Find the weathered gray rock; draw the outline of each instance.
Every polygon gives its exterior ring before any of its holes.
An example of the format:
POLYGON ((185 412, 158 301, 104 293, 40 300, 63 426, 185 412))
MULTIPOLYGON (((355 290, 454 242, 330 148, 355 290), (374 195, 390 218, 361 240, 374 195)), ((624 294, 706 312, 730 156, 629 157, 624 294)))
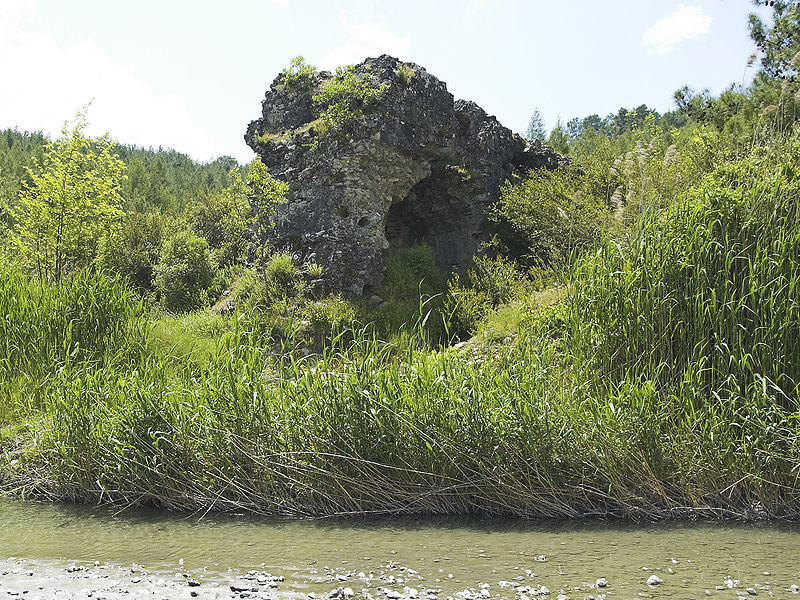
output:
POLYGON ((567 160, 545 144, 530 145, 472 102, 454 101, 445 84, 419 66, 386 55, 365 60, 355 68, 356 76, 368 79, 372 86, 386 89, 381 100, 344 125, 326 130, 318 118, 324 106, 314 106, 313 95, 334 76, 326 72, 317 73, 303 89, 286 89, 281 75, 273 82, 263 102, 262 117, 249 125, 245 139, 275 176, 289 184, 289 201, 276 215, 275 242, 325 266, 327 286, 354 296, 375 289, 382 281, 384 257, 420 242, 432 246, 439 267, 447 273, 479 250, 487 235, 487 208, 498 198, 498 187, 515 173, 522 174, 533 168, 554 168, 567 160))

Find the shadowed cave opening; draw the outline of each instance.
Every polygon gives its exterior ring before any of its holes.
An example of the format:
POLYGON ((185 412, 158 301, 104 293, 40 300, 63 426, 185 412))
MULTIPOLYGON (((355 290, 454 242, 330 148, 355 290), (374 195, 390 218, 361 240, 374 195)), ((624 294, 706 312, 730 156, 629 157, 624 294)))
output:
POLYGON ((451 273, 480 248, 479 234, 475 232, 476 216, 474 203, 469 202, 470 186, 465 186, 462 175, 449 165, 433 168, 431 175, 415 184, 405 197, 391 205, 386 217, 385 234, 388 244, 387 255, 391 256, 402 250, 420 244, 425 244, 431 247, 438 267, 445 276, 451 273))

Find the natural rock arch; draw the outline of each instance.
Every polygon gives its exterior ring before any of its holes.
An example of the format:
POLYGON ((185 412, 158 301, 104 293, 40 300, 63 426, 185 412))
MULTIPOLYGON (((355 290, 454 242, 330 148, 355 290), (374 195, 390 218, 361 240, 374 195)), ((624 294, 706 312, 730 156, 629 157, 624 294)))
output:
POLYGON ((299 90, 287 89, 279 75, 266 93, 261 118, 251 123, 244 138, 276 177, 289 183, 289 200, 276 217, 277 242, 326 266, 328 287, 354 296, 378 286, 382 278, 384 257, 419 242, 431 245, 439 267, 447 273, 479 250, 487 235, 486 221, 488 208, 498 197, 499 186, 515 173, 524 173, 533 168, 554 168, 566 160, 547 146, 525 142, 472 102, 454 101, 445 84, 419 66, 385 55, 366 60, 355 67, 355 75, 384 90, 381 101, 345 125, 325 131, 319 118, 322 107, 314 105, 313 95, 334 76, 326 72, 315 74, 307 86, 299 90))

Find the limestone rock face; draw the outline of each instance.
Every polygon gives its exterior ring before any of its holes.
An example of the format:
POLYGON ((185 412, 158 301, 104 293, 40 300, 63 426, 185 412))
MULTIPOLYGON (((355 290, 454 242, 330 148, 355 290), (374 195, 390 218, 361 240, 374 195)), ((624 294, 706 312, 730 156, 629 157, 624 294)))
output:
POLYGON ((355 67, 354 76, 383 92, 379 100, 333 128, 319 116, 326 107, 313 97, 336 77, 327 72, 316 73, 301 89, 288 89, 279 74, 266 93, 261 118, 250 123, 245 138, 273 175, 289 184, 289 199, 276 216, 275 243, 288 246, 307 260, 314 260, 325 267, 328 288, 356 296, 376 288, 382 280, 384 257, 420 242, 431 246, 439 266, 446 274, 479 250, 487 235, 487 209, 498 197, 498 187, 515 173, 522 174, 533 168, 554 168, 567 160, 547 146, 537 143, 532 145, 503 126, 473 102, 455 101, 444 83, 419 66, 386 55, 367 59, 355 67))

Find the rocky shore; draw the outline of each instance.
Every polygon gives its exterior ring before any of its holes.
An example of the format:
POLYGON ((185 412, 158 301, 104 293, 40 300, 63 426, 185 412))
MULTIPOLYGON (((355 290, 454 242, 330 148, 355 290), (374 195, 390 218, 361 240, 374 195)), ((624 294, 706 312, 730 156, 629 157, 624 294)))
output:
MULTIPOLYGON (((624 595, 642 598, 665 596, 677 598, 715 597, 720 598, 738 598, 760 596, 771 598, 791 597, 800 593, 800 581, 786 585, 771 581, 769 571, 762 572, 763 580, 755 582, 741 581, 730 576, 722 577, 717 585, 706 589, 689 589, 676 570, 679 566, 654 569, 643 567, 636 581, 615 581, 602 577, 586 582, 576 581, 572 587, 559 587, 547 577, 540 577, 531 569, 518 569, 519 573, 510 579, 493 582, 479 582, 456 591, 452 581, 453 575, 441 570, 441 576, 428 581, 415 570, 389 562, 376 570, 353 572, 322 567, 312 569, 313 576, 304 580, 290 579, 259 568, 245 572, 229 568, 227 572, 183 569, 182 558, 173 572, 151 571, 143 564, 119 565, 96 562, 67 564, 10 557, 0 561, 0 598, 32 600, 69 599, 115 600, 138 598, 156 598, 160 600, 245 598, 269 600, 346 600, 350 598, 373 600, 530 600, 537 598, 552 600, 609 600, 624 595)), ((546 563, 547 557, 541 556, 539 560, 546 563)))

